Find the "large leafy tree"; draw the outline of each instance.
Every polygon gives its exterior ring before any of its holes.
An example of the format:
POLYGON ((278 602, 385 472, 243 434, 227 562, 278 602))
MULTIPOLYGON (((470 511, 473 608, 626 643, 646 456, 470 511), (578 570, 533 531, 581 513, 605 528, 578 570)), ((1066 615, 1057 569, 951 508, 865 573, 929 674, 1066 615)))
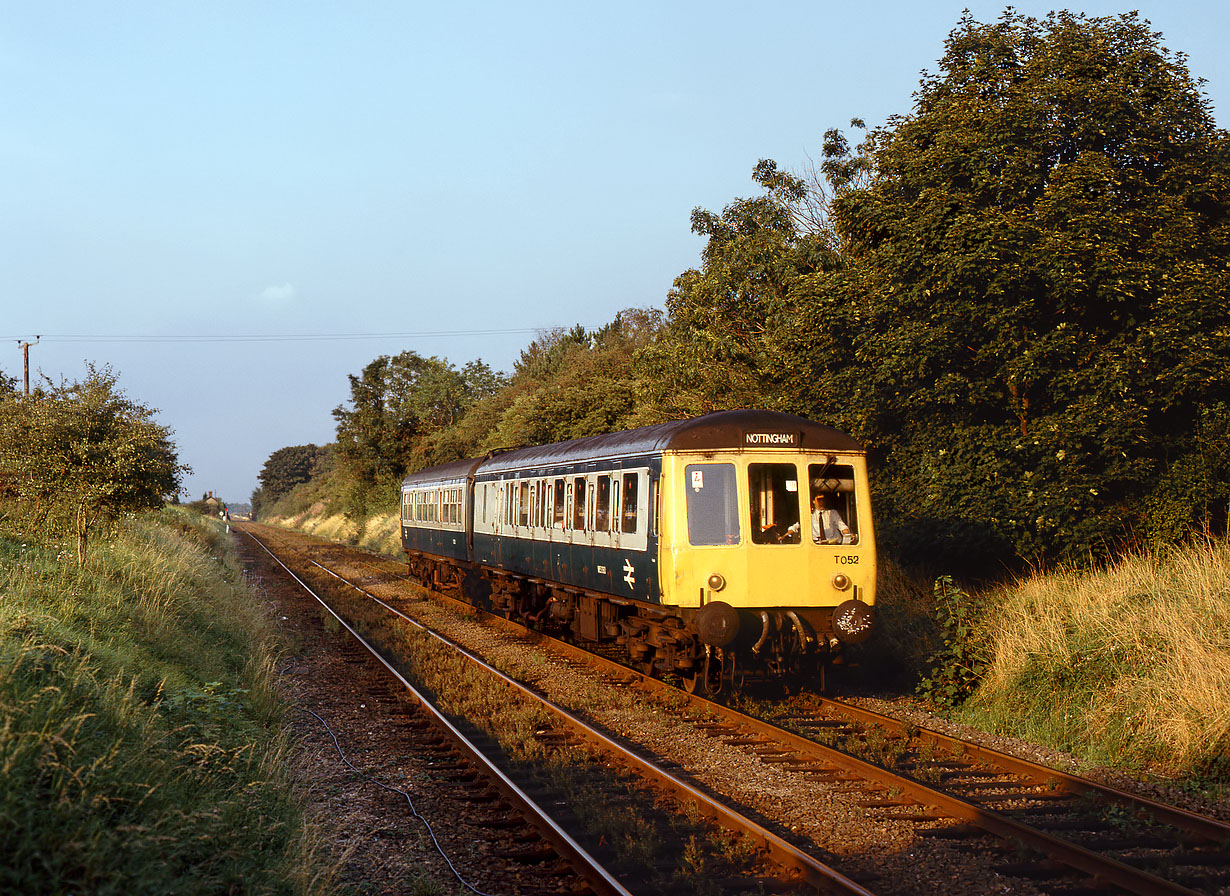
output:
POLYGON ((382 356, 367 364, 359 376, 349 376, 351 395, 349 406, 340 406, 332 412, 337 423, 337 458, 364 489, 394 483, 408 470, 455 458, 439 455, 438 434, 457 424, 469 406, 499 390, 504 380, 481 361, 470 362, 460 372, 451 363, 435 357, 425 358, 410 350, 393 356, 382 356))
POLYGON ((1040 21, 1010 12, 994 25, 963 19, 950 36, 938 72, 924 78, 912 113, 871 134, 855 154, 831 134, 825 169, 834 180, 833 217, 849 266, 837 276, 813 277, 801 330, 812 331, 837 317, 849 324, 844 341, 853 363, 833 364, 828 354, 815 357, 811 374, 845 402, 849 422, 866 440, 885 449, 888 484, 883 496, 889 514, 923 527, 982 532, 1028 557, 1087 551, 1137 530, 1166 536, 1200 523, 1225 526, 1227 452, 1214 450, 1230 432, 1230 318, 1227 313, 1230 170, 1227 135, 1215 127, 1207 100, 1185 66, 1135 14, 1099 19, 1057 12, 1040 21), (870 173, 870 183, 852 184, 842 178, 870 173))
POLYGON ((788 384, 796 364, 782 351, 799 313, 794 289, 804 275, 840 268, 841 260, 825 213, 826 199, 810 182, 779 170, 773 161, 761 160, 752 175, 763 190, 762 195, 734 200, 719 214, 697 207, 690 218, 693 232, 706 238, 700 268, 686 271, 677 278, 666 300, 669 320, 660 338, 639 357, 642 415, 660 419, 753 405, 789 408, 792 398, 788 384))
POLYGON ((290 492, 295 486, 308 482, 316 476, 327 463, 333 452, 329 447, 321 447, 314 444, 284 447, 273 452, 266 461, 258 477, 260 485, 253 498, 254 512, 262 505, 274 502, 290 492))
POLYGON ((652 343, 660 330, 660 313, 651 309, 624 309, 608 324, 590 332, 581 326, 542 333, 521 354, 504 398, 505 406, 491 435, 485 441, 486 447, 506 447, 514 445, 543 444, 614 431, 632 425, 636 408, 634 361, 637 353, 652 343))
POLYGON ((155 411, 129 399, 117 387, 117 378, 108 367, 100 370, 91 366, 84 380, 40 389, 30 396, 0 399, 0 480, 14 509, 36 525, 48 520, 57 529, 76 536, 78 564, 85 565, 90 534, 100 522, 122 513, 157 508, 180 490, 181 475, 189 469, 178 461, 169 430, 153 421, 155 411))

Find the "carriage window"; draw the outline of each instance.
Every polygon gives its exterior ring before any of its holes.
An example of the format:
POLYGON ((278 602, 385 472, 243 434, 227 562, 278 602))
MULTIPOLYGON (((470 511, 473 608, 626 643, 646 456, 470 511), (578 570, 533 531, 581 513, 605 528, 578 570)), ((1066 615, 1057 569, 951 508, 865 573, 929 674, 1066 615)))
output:
POLYGON ((687 497, 687 515, 689 542, 693 545, 731 545, 740 543, 740 535, 735 468, 733 464, 690 464, 685 467, 685 485, 687 497))
POLYGON ((795 464, 754 464, 749 464, 749 490, 752 531, 752 540, 759 544, 797 544, 800 540, 800 494, 798 474, 795 464))
POLYGON ((519 487, 517 497, 517 520, 518 524, 524 526, 528 525, 529 519, 530 495, 528 482, 522 481, 519 487))
POLYGON ((638 482, 640 477, 635 473, 625 473, 623 477, 623 502, 621 522, 621 531, 625 533, 635 533, 637 526, 638 482))
POLYGON ((565 481, 562 479, 555 479, 554 487, 553 525, 562 528, 565 520, 565 481))
POLYGON ((573 521, 573 529, 582 530, 585 528, 585 511, 586 479, 577 477, 574 481, 574 487, 573 504, 574 508, 573 521))
POLYGON ((818 544, 857 544, 859 539, 854 472, 852 466, 831 463, 809 464, 809 496, 812 540, 818 544))
POLYGON ((595 529, 599 531, 608 531, 610 527, 611 479, 610 475, 601 475, 597 477, 595 516, 595 529))

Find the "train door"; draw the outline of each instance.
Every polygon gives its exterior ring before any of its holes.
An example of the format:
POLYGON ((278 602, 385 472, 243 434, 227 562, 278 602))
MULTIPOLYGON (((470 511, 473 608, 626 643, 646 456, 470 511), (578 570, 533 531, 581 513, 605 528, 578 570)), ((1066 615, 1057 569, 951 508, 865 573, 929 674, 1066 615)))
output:
POLYGON ((747 549, 746 583, 748 604, 797 605, 808 602, 807 583, 808 558, 803 542, 810 542, 810 520, 804 506, 809 491, 796 463, 767 458, 763 461, 748 462, 746 473, 751 544, 747 549))
POLYGON ((568 494, 567 479, 557 476, 551 480, 550 494, 551 498, 551 520, 550 539, 552 554, 552 578, 557 581, 563 581, 569 567, 570 542, 567 531, 568 494))

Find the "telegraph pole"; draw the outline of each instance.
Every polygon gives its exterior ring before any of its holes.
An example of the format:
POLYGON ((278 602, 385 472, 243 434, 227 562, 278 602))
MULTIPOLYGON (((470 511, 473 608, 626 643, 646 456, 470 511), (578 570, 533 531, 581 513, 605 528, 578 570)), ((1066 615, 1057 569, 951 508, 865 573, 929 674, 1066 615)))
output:
POLYGON ((19 341, 23 349, 24 371, 24 394, 28 397, 30 392, 29 379, 29 349, 32 345, 36 345, 41 338, 41 335, 36 335, 34 343, 19 341))

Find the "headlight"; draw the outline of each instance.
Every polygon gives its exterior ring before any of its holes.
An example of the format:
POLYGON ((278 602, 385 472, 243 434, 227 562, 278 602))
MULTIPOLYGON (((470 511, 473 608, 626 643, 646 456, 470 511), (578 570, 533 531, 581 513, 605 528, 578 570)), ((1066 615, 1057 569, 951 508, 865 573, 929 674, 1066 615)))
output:
POLYGON ((837 590, 842 591, 846 590, 851 586, 851 581, 847 575, 839 573, 833 576, 832 583, 837 590))
POLYGON ((707 582, 709 589, 715 592, 718 592, 724 589, 726 585, 726 581, 722 575, 717 573, 709 575, 707 582))

